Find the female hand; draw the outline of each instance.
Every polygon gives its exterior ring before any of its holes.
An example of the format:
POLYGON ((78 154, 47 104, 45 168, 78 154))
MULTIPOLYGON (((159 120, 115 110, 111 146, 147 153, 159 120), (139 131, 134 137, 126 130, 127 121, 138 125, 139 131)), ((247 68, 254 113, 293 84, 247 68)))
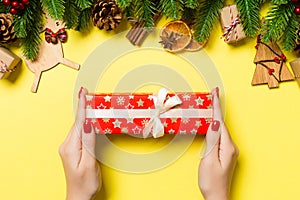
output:
POLYGON ((61 157, 65 173, 66 178, 67 192, 66 200, 90 200, 97 192, 101 187, 101 176, 100 167, 95 157, 95 144, 96 136, 94 130, 91 125, 85 123, 85 108, 86 100, 85 95, 87 94, 87 90, 85 88, 81 88, 78 95, 79 99, 76 119, 66 139, 61 145, 59 149, 59 153, 61 157))
POLYGON ((239 152, 237 147, 232 140, 226 127, 223 121, 221 108, 220 106, 218 94, 218 87, 212 91, 213 99, 213 105, 214 111, 213 115, 214 120, 211 124, 208 131, 206 138, 206 151, 204 157, 202 158, 199 166, 198 177, 199 186, 204 198, 207 200, 224 200, 228 199, 229 192, 231 179, 233 171, 235 166, 235 162, 238 156, 239 152))

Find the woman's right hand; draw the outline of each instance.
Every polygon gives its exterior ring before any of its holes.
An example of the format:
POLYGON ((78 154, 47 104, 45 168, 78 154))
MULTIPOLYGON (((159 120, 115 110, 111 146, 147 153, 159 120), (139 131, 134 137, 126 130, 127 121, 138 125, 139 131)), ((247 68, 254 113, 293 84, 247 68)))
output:
POLYGON ((201 192, 206 200, 224 200, 228 199, 229 192, 231 179, 234 169, 236 160, 238 156, 239 152, 238 148, 234 143, 225 125, 223 120, 222 113, 219 101, 218 88, 217 88, 212 91, 213 99, 213 106, 214 110, 213 115, 213 121, 210 126, 206 136, 206 151, 204 156, 201 160, 199 167, 198 176, 199 185, 201 192))

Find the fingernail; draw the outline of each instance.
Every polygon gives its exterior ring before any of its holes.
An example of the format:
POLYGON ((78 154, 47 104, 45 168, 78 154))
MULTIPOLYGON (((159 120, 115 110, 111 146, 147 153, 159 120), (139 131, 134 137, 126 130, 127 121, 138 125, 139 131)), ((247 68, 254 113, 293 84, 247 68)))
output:
POLYGON ((212 126, 211 127, 213 131, 217 132, 219 129, 220 125, 220 121, 216 120, 215 119, 212 123, 212 126))
POLYGON ((78 98, 80 98, 81 93, 83 89, 83 87, 81 87, 78 94, 78 98))
POLYGON ((87 133, 91 133, 92 128, 91 123, 86 120, 87 121, 83 124, 84 132, 84 133, 89 134, 87 133))
POLYGON ((216 87, 216 92, 218 99, 219 97, 219 89, 220 88, 216 87))

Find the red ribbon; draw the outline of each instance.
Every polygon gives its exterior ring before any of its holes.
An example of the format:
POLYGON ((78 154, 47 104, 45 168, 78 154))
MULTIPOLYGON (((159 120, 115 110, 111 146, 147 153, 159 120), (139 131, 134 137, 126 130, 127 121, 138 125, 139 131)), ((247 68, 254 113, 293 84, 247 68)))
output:
POLYGON ((55 43, 57 43, 57 39, 61 41, 62 43, 66 42, 67 38, 67 33, 64 28, 59 29, 57 32, 53 32, 51 29, 47 28, 46 27, 45 36, 45 40, 49 43, 57 44, 55 43))
POLYGON ((221 39, 224 38, 224 41, 227 42, 228 42, 232 33, 233 32, 234 32, 234 36, 236 41, 238 40, 237 25, 240 24, 239 15, 237 14, 235 18, 234 18, 232 10, 229 4, 229 9, 231 21, 230 25, 225 26, 223 27, 225 31, 223 35, 222 34, 221 39))

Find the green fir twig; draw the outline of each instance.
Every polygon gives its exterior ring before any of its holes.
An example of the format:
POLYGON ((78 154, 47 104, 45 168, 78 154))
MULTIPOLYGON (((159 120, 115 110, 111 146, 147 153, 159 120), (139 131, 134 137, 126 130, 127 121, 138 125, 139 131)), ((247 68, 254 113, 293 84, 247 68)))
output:
POLYGON ((246 35, 250 37, 254 37, 257 36, 258 31, 260 27, 259 7, 259 0, 236 0, 237 7, 240 15, 240 19, 243 27, 243 29, 246 35))
POLYGON ((223 6, 223 0, 215 0, 213 1, 209 0, 205 0, 203 1, 202 1, 199 7, 199 11, 197 11, 196 19, 194 29, 194 35, 195 39, 199 42, 205 42, 209 37, 215 23, 215 22, 219 17, 220 10, 223 6))
POLYGON ((289 25, 291 20, 293 20, 292 15, 295 5, 291 2, 290 2, 286 4, 272 4, 271 7, 266 16, 264 22, 262 29, 262 40, 267 43, 272 41, 274 42, 279 40, 282 36, 286 30, 288 25, 289 25))

